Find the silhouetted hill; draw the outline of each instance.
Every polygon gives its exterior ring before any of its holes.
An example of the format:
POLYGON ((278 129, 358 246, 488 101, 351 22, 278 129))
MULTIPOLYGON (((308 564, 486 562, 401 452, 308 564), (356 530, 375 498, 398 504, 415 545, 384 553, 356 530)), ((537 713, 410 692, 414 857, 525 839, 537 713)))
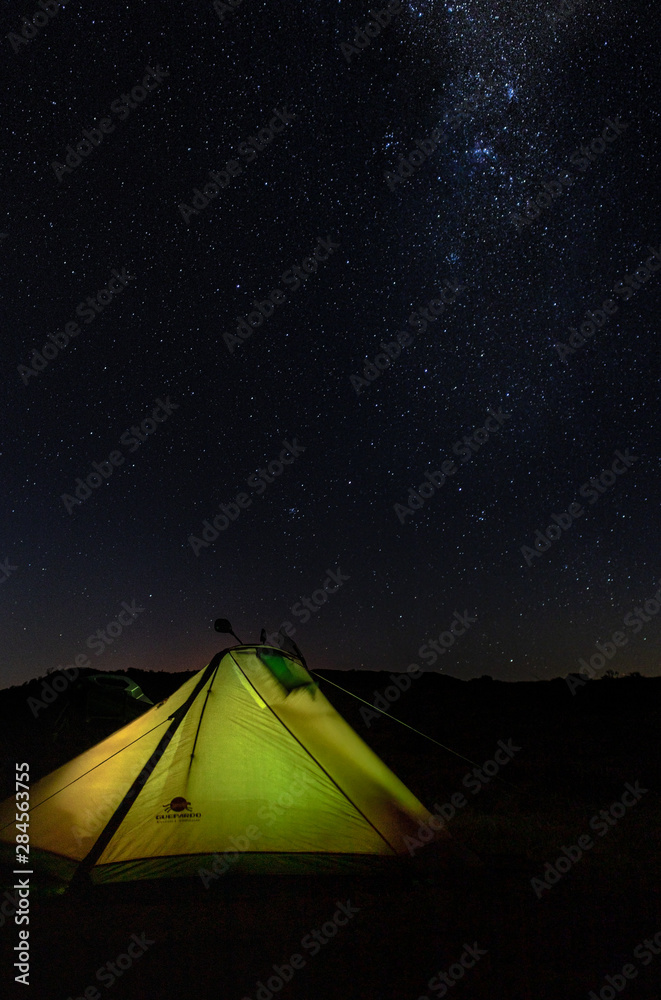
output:
MULTIPOLYGON (((198 880, 167 880, 106 887, 80 898, 56 895, 35 876, 30 929, 50 963, 35 963, 36 997, 81 996, 102 963, 124 951, 130 931, 145 932, 155 945, 122 985, 121 996, 170 995, 172 982, 191 981, 198 996, 268 996, 255 983, 289 958, 303 934, 327 921, 340 900, 350 900, 359 914, 353 926, 299 974, 304 996, 395 1000, 418 995, 435 970, 452 969, 468 943, 479 944, 485 956, 461 995, 477 1000, 496 995, 521 1000, 583 997, 631 958, 634 945, 657 932, 661 918, 658 899, 661 818, 658 799, 661 678, 607 678, 586 683, 573 694, 565 681, 505 683, 485 678, 466 682, 436 674, 423 675, 399 693, 393 675, 368 672, 319 672, 320 687, 345 718, 431 810, 442 812, 454 844, 472 849, 481 862, 474 870, 458 861, 440 872, 428 865, 423 843, 416 857, 417 876, 403 870, 399 883, 366 884, 357 879, 232 878, 228 875, 207 889, 198 880), (372 704, 379 695, 408 729, 336 688, 336 683, 372 704), (566 860, 580 836, 591 833, 594 843, 571 864, 566 860), (625 785, 640 789, 639 797, 623 811, 625 785), (224 992, 218 992, 215 969, 222 966, 224 992), (558 861, 562 875, 547 877, 558 861)), ((76 717, 76 692, 65 690, 34 716, 27 699, 40 697, 54 675, 0 692, 2 796, 10 794, 14 761, 28 761, 33 781, 104 736, 109 724, 76 717)), ((128 671, 154 704, 168 696, 191 675, 128 671)), ((657 1000, 658 970, 641 968, 636 997, 657 1000)), ((0 933, 0 956, 9 970, 14 936, 0 933)), ((13 885, 14 876, 6 871, 5 886, 13 885)))
MULTIPOLYGON (((492 758, 500 741, 512 740, 519 748, 504 774, 488 784, 480 798, 480 808, 502 807, 513 798, 533 810, 556 800, 588 807, 617 790, 615 785, 639 778, 658 788, 659 766, 656 748, 661 720, 661 678, 627 677, 589 681, 572 692, 565 680, 512 683, 500 682, 487 677, 466 681, 430 673, 415 679, 399 674, 400 691, 389 673, 360 671, 342 672, 316 672, 322 690, 343 716, 424 802, 429 804, 461 788, 463 779, 473 766, 461 757, 479 764, 492 758), (374 710, 375 703, 420 732, 415 732, 374 710), (442 748, 420 733, 450 749, 442 748), (353 692, 354 697, 334 685, 353 692)), ((52 674, 0 692, 0 716, 4 721, 0 739, 0 798, 11 793, 14 761, 28 761, 34 781, 120 727, 117 722, 85 721, 75 699, 81 680, 68 685, 49 705, 44 700, 57 675, 52 674)), ((154 703, 164 700, 192 675, 132 669, 126 672, 154 703)))

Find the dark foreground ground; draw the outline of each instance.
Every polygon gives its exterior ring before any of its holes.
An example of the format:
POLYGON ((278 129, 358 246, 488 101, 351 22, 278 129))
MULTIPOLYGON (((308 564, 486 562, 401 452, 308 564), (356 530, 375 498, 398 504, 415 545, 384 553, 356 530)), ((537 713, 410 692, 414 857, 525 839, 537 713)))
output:
MULTIPOLYGON (((13 986, 12 955, 18 932, 10 916, 0 928, 2 995, 51 998, 102 997, 197 997, 218 1000, 315 1000, 321 998, 400 1000, 449 996, 461 1000, 501 997, 518 1000, 624 996, 625 1000, 659 1000, 661 993, 661 923, 659 751, 661 680, 628 678, 594 681, 572 695, 564 681, 509 685, 488 680, 461 682, 434 675, 417 680, 391 707, 395 715, 480 765, 492 758, 500 742, 520 748, 488 784, 471 773, 474 767, 385 717, 365 723, 359 703, 327 685, 324 692, 360 734, 428 806, 444 806, 459 792, 466 802, 447 823, 453 842, 477 854, 480 863, 469 865, 460 856, 444 860, 430 847, 420 847, 412 864, 387 877, 255 878, 223 876, 205 888, 200 881, 148 883, 97 889, 74 900, 45 888, 33 894, 30 927, 33 952, 31 987, 13 986), (549 888, 530 884, 584 835, 594 844, 549 888), (108 968, 127 948, 134 934, 145 949, 119 977, 108 968), (635 804, 610 808, 621 800, 628 784, 639 790, 635 804), (353 914, 344 926, 331 926, 340 902, 353 914), (459 962, 468 945, 479 958, 463 973, 459 962), (304 963, 286 983, 292 954, 304 963), (450 973, 450 986, 431 979, 440 972, 450 973), (319 929, 322 942, 308 936, 319 929)), ((2 795, 8 794, 14 760, 32 761, 34 780, 100 737, 81 722, 52 735, 55 704, 35 720, 26 709, 27 688, 0 691, 2 795)), ((327 676, 371 701, 391 683, 386 675, 353 673, 327 676)), ((134 673, 146 694, 156 702, 180 683, 183 677, 134 673)))

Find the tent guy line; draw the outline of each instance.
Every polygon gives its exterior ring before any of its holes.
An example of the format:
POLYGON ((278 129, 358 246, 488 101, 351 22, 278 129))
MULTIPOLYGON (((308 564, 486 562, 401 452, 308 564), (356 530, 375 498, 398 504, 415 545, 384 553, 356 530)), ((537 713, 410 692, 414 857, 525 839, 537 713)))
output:
MULTIPOLYGON (((330 684, 347 694, 368 705, 375 711, 390 718, 452 754, 476 767, 480 766, 476 762, 469 759, 448 747, 412 726, 395 717, 389 713, 379 709, 359 696, 335 683, 327 678, 322 677, 313 670, 308 671, 321 680, 330 684)), ((515 785, 496 775, 495 778, 499 781, 518 792, 521 790, 515 785)))
MULTIPOLYGON (((381 838, 396 855, 396 850, 383 834, 356 804, 352 800, 346 792, 323 766, 314 756, 310 751, 287 726, 274 710, 273 707, 265 702, 265 703, 274 716, 287 731, 328 777, 338 790, 350 803, 355 810, 359 812, 381 838)), ((231 649, 229 652, 232 659, 235 664, 255 692, 260 697, 255 686, 232 654, 231 649)))
MULTIPOLYGON (((161 726, 165 725, 167 722, 171 722, 175 712, 172 716, 166 719, 161 722, 156 726, 142 734, 133 741, 101 761, 74 779, 70 782, 37 803, 31 805, 30 812, 42 805, 67 788, 84 778, 93 771, 105 764, 114 757, 122 753, 131 746, 138 742, 145 737, 149 735, 161 726)), ((390 718, 409 729, 438 746, 468 763, 476 767, 480 766, 474 761, 462 755, 417 729, 413 727, 387 712, 374 709, 380 712, 380 714, 385 715, 390 718)), ((347 694, 368 705, 373 708, 369 702, 359 696, 335 683, 327 678, 322 677, 313 670, 310 670, 309 673, 314 676, 319 678, 320 681, 326 682, 337 688, 347 694)), ((202 717, 204 714, 204 709, 203 710, 198 725, 193 750, 191 753, 189 767, 189 771, 193 761, 195 746, 197 742, 197 738, 202 721, 202 717)), ((499 781, 518 792, 520 791, 517 786, 496 775, 495 779, 499 781)), ((237 662, 233 655, 232 659, 241 673, 254 690, 256 690, 237 662)), ((346 794, 334 780, 330 775, 327 776, 331 779, 341 793, 351 802, 349 798, 346 794)), ((270 708, 274 716, 284 727, 289 732, 286 726, 273 710, 270 706, 266 706, 270 708)), ((13 825, 13 820, 0 828, 0 833, 9 827, 13 825)), ((204 706, 206 709, 206 705, 210 692, 211 694, 211 686, 206 694, 204 706)), ((377 833, 388 843, 387 839, 377 830, 377 833)), ((217 664, 214 673, 214 680, 218 669, 219 664, 217 664)), ((303 745, 292 733, 290 733, 297 741, 302 747, 303 745)), ((145 769, 143 768, 138 776, 138 780, 145 769)), ((307 748, 303 747, 304 750, 309 754, 307 748)), ((320 766, 318 761, 314 761, 320 766)), ((389 843, 388 847, 393 847, 389 843)), ((312 757, 313 761, 316 758, 312 757)), ((351 803, 356 808, 355 804, 351 803)), ((255 693, 259 696, 258 692, 255 693)), ((211 683, 213 684, 213 679, 211 683)))
MULTIPOLYGON (((293 772, 309 781, 309 794, 262 831, 259 852, 245 839, 233 870, 248 874, 277 874, 386 869, 407 853, 407 840, 432 814, 334 709, 301 661, 280 648, 241 644, 219 651, 208 664, 165 700, 41 779, 34 786, 30 821, 31 845, 43 871, 68 884, 69 892, 94 884, 195 876, 201 866, 232 846, 238 828, 252 838, 259 809, 283 791, 293 772), (111 792, 121 799, 108 818, 102 806, 111 792), (83 819, 88 823, 84 844, 78 834, 83 819)), ((15 802, 12 797, 0 804, 0 838, 3 856, 12 849, 15 802)), ((438 830, 435 840, 447 842, 449 834, 438 830)))
MULTIPOLYGON (((31 812, 35 809, 44 804, 52 798, 89 774, 97 768, 102 766, 114 757, 125 751, 128 747, 133 745, 169 721, 166 719, 159 723, 151 729, 142 734, 130 743, 111 754, 107 757, 70 782, 35 804, 31 804, 28 811, 31 812)), ((0 828, 0 834, 9 827, 13 825, 14 821, 12 820, 0 828)))

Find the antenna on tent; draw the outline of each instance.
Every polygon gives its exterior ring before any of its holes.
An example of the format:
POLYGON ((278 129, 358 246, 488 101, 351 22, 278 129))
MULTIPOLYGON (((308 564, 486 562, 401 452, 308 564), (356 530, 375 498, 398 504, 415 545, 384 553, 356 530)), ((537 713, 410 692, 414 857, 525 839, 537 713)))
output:
POLYGON ((227 619, 217 618, 214 624, 214 627, 217 632, 224 634, 231 634, 239 643, 243 645, 242 641, 239 638, 234 632, 230 623, 227 619))

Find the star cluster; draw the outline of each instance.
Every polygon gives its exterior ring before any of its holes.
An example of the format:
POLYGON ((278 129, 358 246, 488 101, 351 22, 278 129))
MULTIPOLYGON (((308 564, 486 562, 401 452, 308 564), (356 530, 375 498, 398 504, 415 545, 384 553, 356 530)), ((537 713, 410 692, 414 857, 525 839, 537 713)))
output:
MULTIPOLYGON (((659 249, 657 24, 640 6, 584 4, 559 21, 559 3, 403 2, 378 33, 361 36, 372 16, 362 3, 284 5, 248 0, 220 16, 221 3, 108 6, 95 1, 61 8, 33 37, 19 42, 23 14, 3 12, 8 111, 3 120, 3 330, 2 550, 11 571, 0 585, 4 683, 12 684, 71 661, 126 600, 146 606, 135 626, 91 662, 100 668, 194 669, 217 649, 210 623, 221 613, 246 640, 289 619, 311 666, 403 670, 458 611, 478 618, 468 635, 439 662, 445 672, 465 678, 488 673, 508 681, 565 674, 619 626, 626 612, 658 591, 657 319, 661 276, 651 272, 626 294, 613 291, 659 249), (591 504, 579 491, 628 448, 637 461, 591 504), (580 519, 527 561, 523 550, 575 501, 586 507, 580 519), (291 609, 339 567, 349 579, 305 618, 291 609), (609 296, 618 311, 568 352, 558 349, 609 296), (421 313, 452 282, 465 289, 437 315, 421 313), (454 458, 456 472, 422 496, 424 477, 454 458), (500 409, 509 416, 499 430, 472 437, 500 409), (104 117, 115 127, 81 148, 76 148, 104 117), (150 417, 159 399, 177 405, 162 423, 150 417), (335 245, 325 260, 311 258, 320 238, 335 245), (405 331, 409 341, 394 358, 383 353, 405 331), (454 447, 468 436, 476 445, 464 462, 454 447), (88 324, 77 309, 91 297, 98 307, 88 324), (104 296, 114 270, 132 279, 104 296), (286 442, 300 449, 291 465, 279 460, 286 442), (48 337, 79 323, 65 346, 48 337), (150 70, 160 79, 154 90, 141 86, 150 70), (288 123, 266 135, 278 111, 288 123)), ((657 674, 659 627, 653 617, 612 667, 657 674)))

